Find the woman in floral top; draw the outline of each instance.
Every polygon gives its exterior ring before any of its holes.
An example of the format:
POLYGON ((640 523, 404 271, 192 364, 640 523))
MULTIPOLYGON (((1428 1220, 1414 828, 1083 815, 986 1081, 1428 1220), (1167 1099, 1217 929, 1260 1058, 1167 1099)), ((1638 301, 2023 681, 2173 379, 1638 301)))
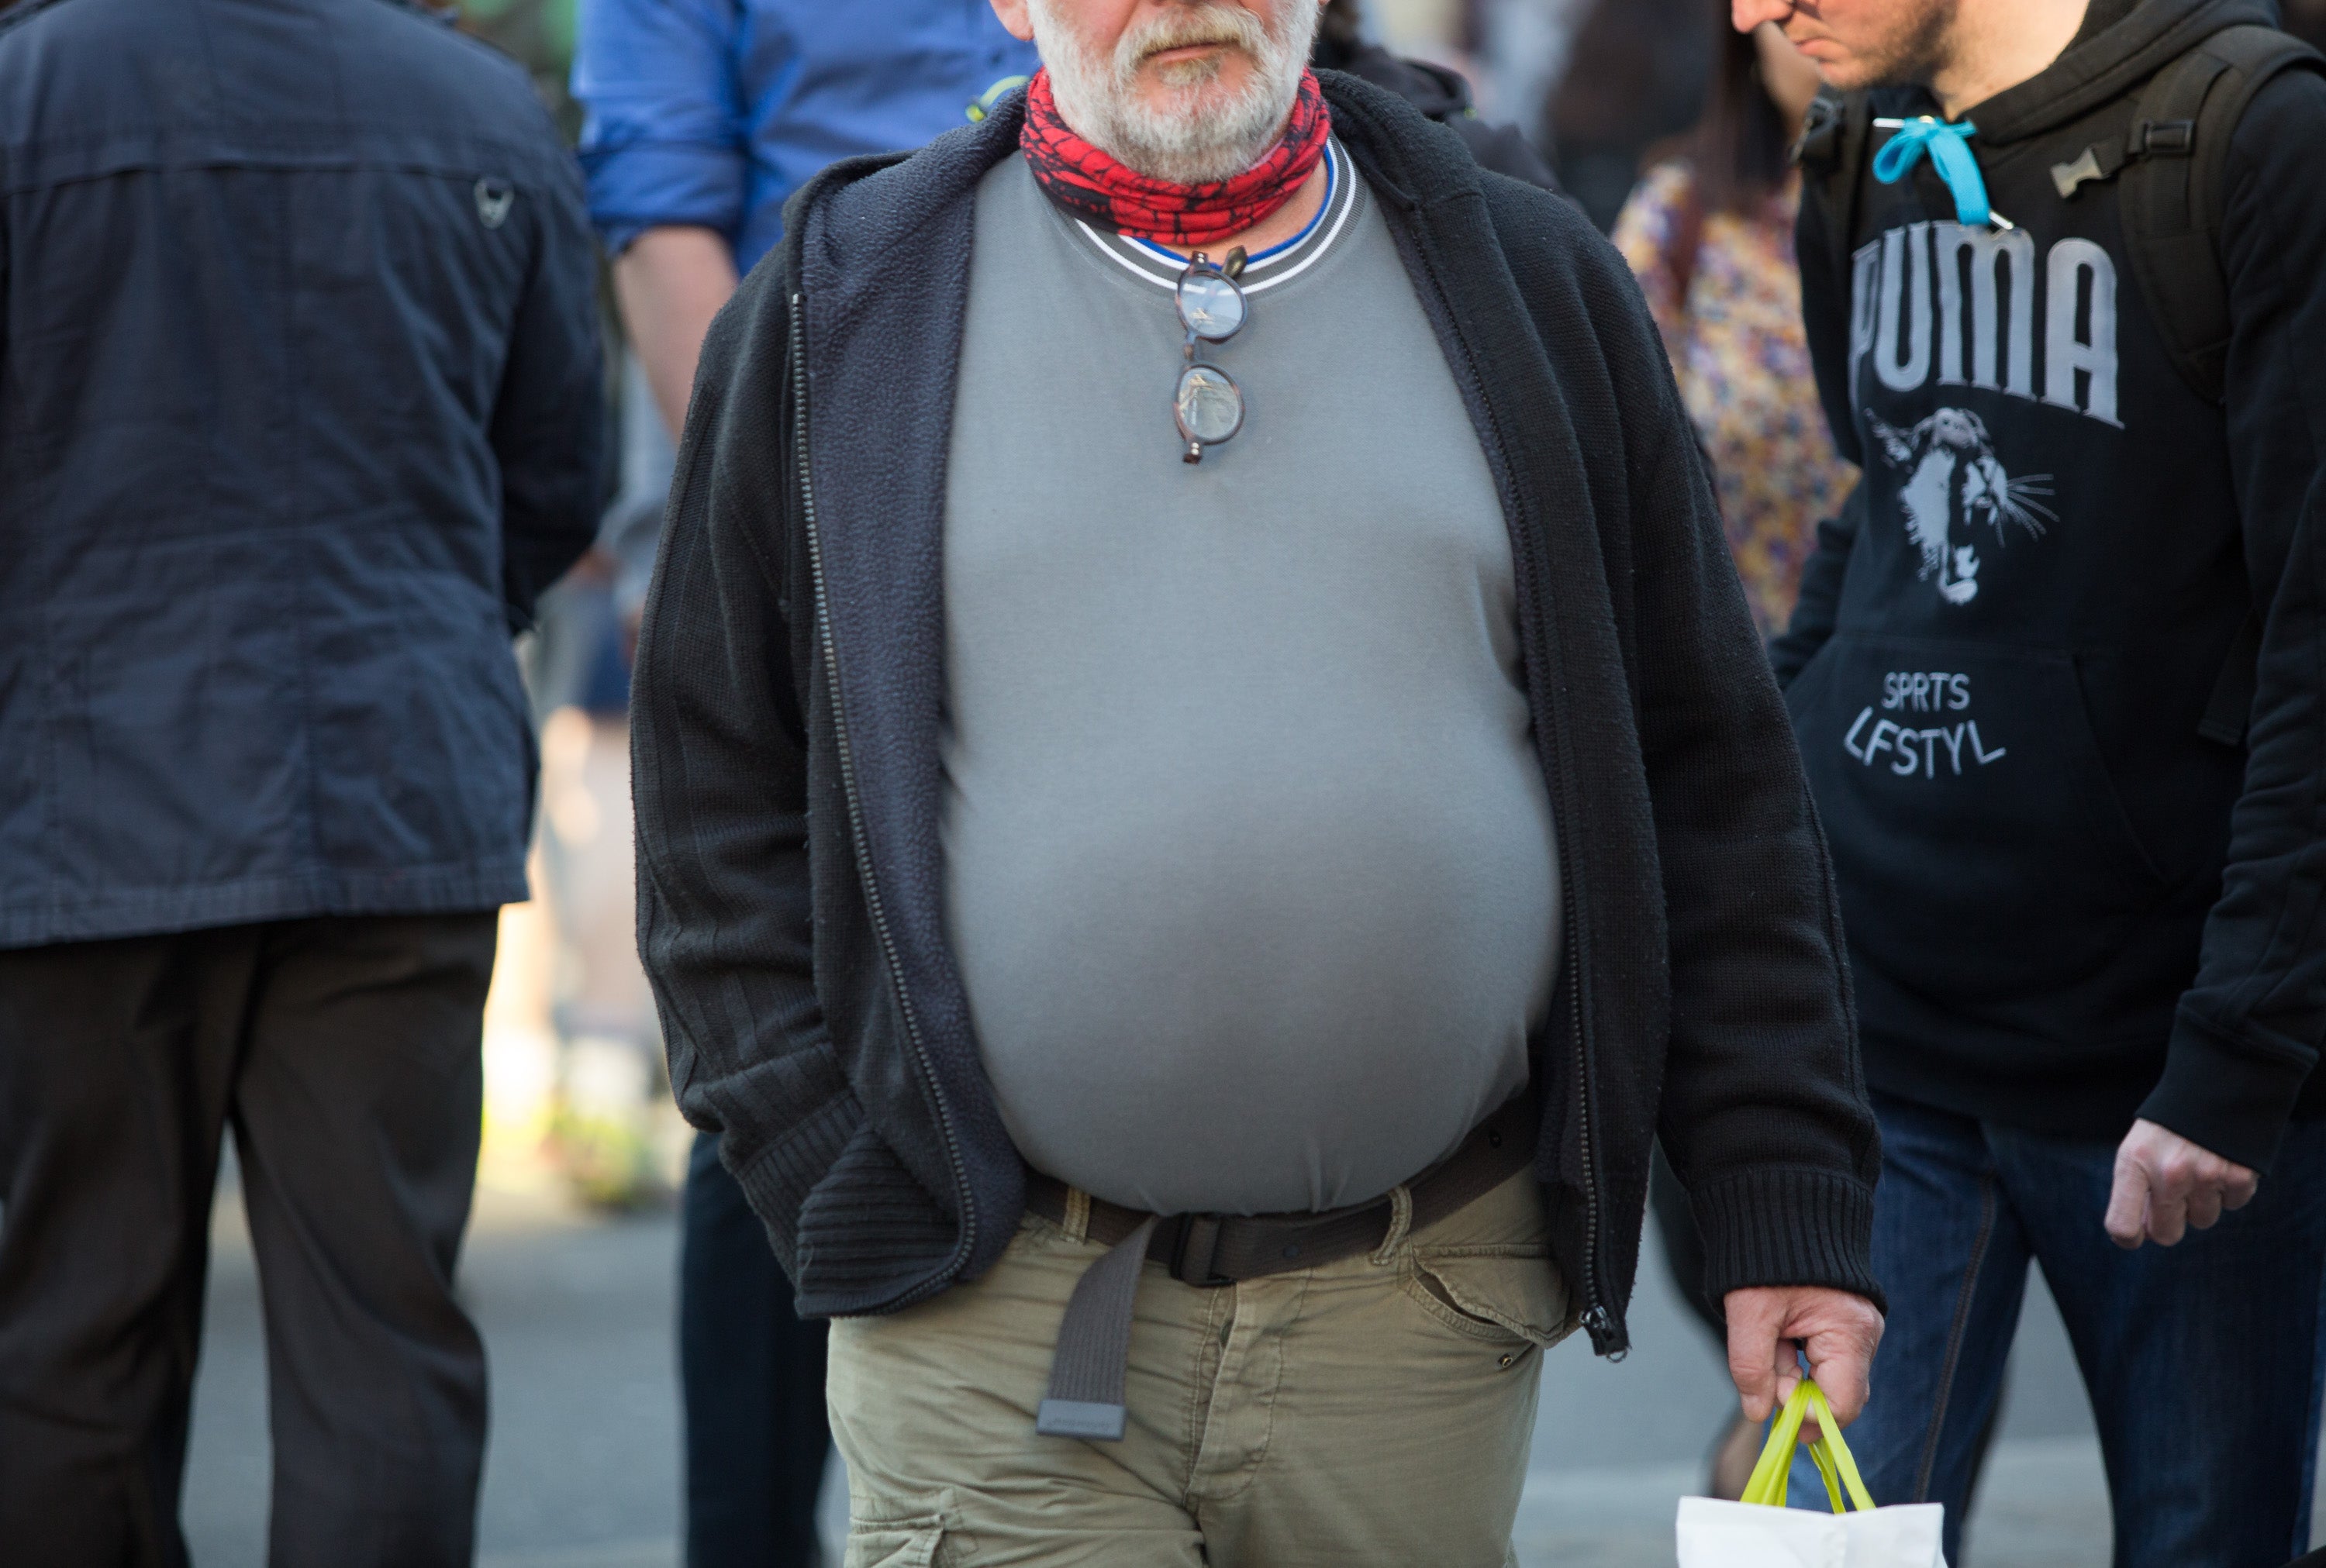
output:
POLYGON ((1686 154, 1651 168, 1626 205, 1612 237, 1636 275, 1664 338, 1682 395, 1713 459, 1731 549, 1753 612, 1764 637, 1784 628, 1818 523, 1835 515, 1856 482, 1857 470, 1836 454, 1815 388, 1801 320, 1793 231, 1800 189, 1785 154, 1819 85, 1815 69, 1771 23, 1746 36, 1727 29, 1725 5, 1719 7, 1724 42, 1707 113, 1686 154))

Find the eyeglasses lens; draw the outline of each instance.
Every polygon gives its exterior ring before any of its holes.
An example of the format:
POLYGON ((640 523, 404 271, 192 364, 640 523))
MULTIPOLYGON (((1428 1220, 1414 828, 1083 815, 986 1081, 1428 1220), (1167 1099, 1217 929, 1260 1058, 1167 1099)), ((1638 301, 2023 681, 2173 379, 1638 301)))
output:
POLYGON ((1233 335, 1244 323, 1247 303, 1236 284, 1216 272, 1189 271, 1179 279, 1177 293, 1178 312, 1184 327, 1197 337, 1215 343, 1233 335))
POLYGON ((1225 441, 1237 432, 1245 413, 1239 387, 1225 373, 1206 365, 1195 365, 1182 371, 1175 395, 1176 413, 1183 433, 1191 441, 1209 444, 1225 441))

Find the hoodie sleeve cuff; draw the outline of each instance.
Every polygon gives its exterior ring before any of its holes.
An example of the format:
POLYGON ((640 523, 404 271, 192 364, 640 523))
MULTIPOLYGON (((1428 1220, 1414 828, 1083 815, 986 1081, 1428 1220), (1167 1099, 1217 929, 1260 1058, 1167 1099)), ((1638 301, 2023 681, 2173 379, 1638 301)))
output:
POLYGON ((2273 1038, 2234 1035, 2200 1017, 2184 1005, 2177 1015, 2163 1076, 2137 1113, 2215 1154, 2259 1172, 2266 1172, 2274 1160, 2291 1110, 2313 1062, 2312 1055, 2292 1043, 2273 1038))
POLYGON ((1809 1285, 1836 1288, 1865 1297, 1886 1313, 1886 1297, 1870 1270, 1873 1190, 1855 1178, 1823 1170, 1778 1166, 1751 1171, 1702 1186, 1691 1194, 1693 1210, 1706 1249, 1705 1295, 1717 1305, 1729 1290, 1759 1286, 1809 1285))

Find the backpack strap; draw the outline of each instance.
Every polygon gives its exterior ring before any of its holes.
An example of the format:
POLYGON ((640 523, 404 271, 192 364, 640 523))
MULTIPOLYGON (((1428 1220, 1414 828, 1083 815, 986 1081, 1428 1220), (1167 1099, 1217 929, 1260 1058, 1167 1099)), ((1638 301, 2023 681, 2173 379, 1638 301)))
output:
POLYGON ((2326 70, 2326 58, 2296 39, 2265 26, 2240 23, 2216 32, 2159 71, 2140 92, 2125 138, 2094 144, 2075 159, 2053 166, 2051 172, 2062 199, 2072 199, 2084 183, 2118 178, 2128 261, 2177 371, 2197 394, 2216 404, 2223 402, 2231 320, 2219 251, 2228 146, 2251 101, 2266 83, 2289 68, 2326 70))
POLYGON ((1829 277, 1843 281, 1848 278, 1859 194, 1868 160, 1874 113, 1869 95, 1863 91, 1842 96, 1827 89, 1811 101, 1801 135, 1791 151, 1791 161, 1802 171, 1805 182, 1814 184, 1825 218, 1829 277))
MULTIPOLYGON (((2266 84, 2288 69, 2326 70, 2326 57, 2286 34, 2259 25, 2241 25, 2219 32, 2156 77, 2142 93, 2126 146, 2149 152, 2129 164, 2120 194, 2129 259, 2145 299, 2155 314, 2175 367, 2193 390, 2214 404, 2223 403, 2232 321, 2220 248, 2229 144, 2254 97, 2266 84)), ((2225 657, 2198 731, 2201 737, 2231 747, 2243 745, 2256 690, 2262 626, 2258 608, 2248 613, 2225 657)))
MULTIPOLYGON (((2289 69, 2326 70, 2326 58, 2299 41, 2266 26, 2241 24, 2218 32, 2158 72, 2140 92, 2125 138, 2098 143, 2050 171, 2061 199, 2072 200, 2084 183, 2122 178, 2120 199, 2127 259, 2177 372, 2198 395, 2217 405, 2226 399, 2226 361, 2233 326, 2220 249, 2229 144, 2254 97, 2270 80, 2289 69)), ((2256 693, 2262 626, 2257 609, 2245 619, 2225 657, 2198 732, 2209 740, 2233 747, 2243 745, 2256 693)))

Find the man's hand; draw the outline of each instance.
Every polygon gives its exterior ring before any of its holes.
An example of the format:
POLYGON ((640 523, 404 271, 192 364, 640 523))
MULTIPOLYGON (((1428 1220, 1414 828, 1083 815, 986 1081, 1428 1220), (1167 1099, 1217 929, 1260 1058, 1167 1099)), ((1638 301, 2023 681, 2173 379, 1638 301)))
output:
POLYGON ((2136 1120, 2116 1154, 2112 1192, 2103 1223, 2119 1248, 2137 1249, 2146 1239, 2169 1247, 2182 1240, 2187 1228, 2206 1229, 2216 1223, 2224 1211, 2240 1208, 2253 1198, 2258 1184, 2258 1174, 2213 1153, 2153 1121, 2136 1120))
MULTIPOLYGON (((1800 1376, 1795 1354, 1796 1341, 1805 1352, 1812 1373, 1840 1425, 1847 1426, 1861 1411, 1867 1397, 1870 1364, 1884 1327, 1883 1316, 1868 1299, 1828 1286, 1749 1287, 1728 1292, 1724 1299, 1730 1371, 1747 1418, 1757 1423, 1791 1395, 1800 1376)), ((1819 1433, 1813 1417, 1803 1422, 1802 1442, 1811 1442, 1819 1433)))

